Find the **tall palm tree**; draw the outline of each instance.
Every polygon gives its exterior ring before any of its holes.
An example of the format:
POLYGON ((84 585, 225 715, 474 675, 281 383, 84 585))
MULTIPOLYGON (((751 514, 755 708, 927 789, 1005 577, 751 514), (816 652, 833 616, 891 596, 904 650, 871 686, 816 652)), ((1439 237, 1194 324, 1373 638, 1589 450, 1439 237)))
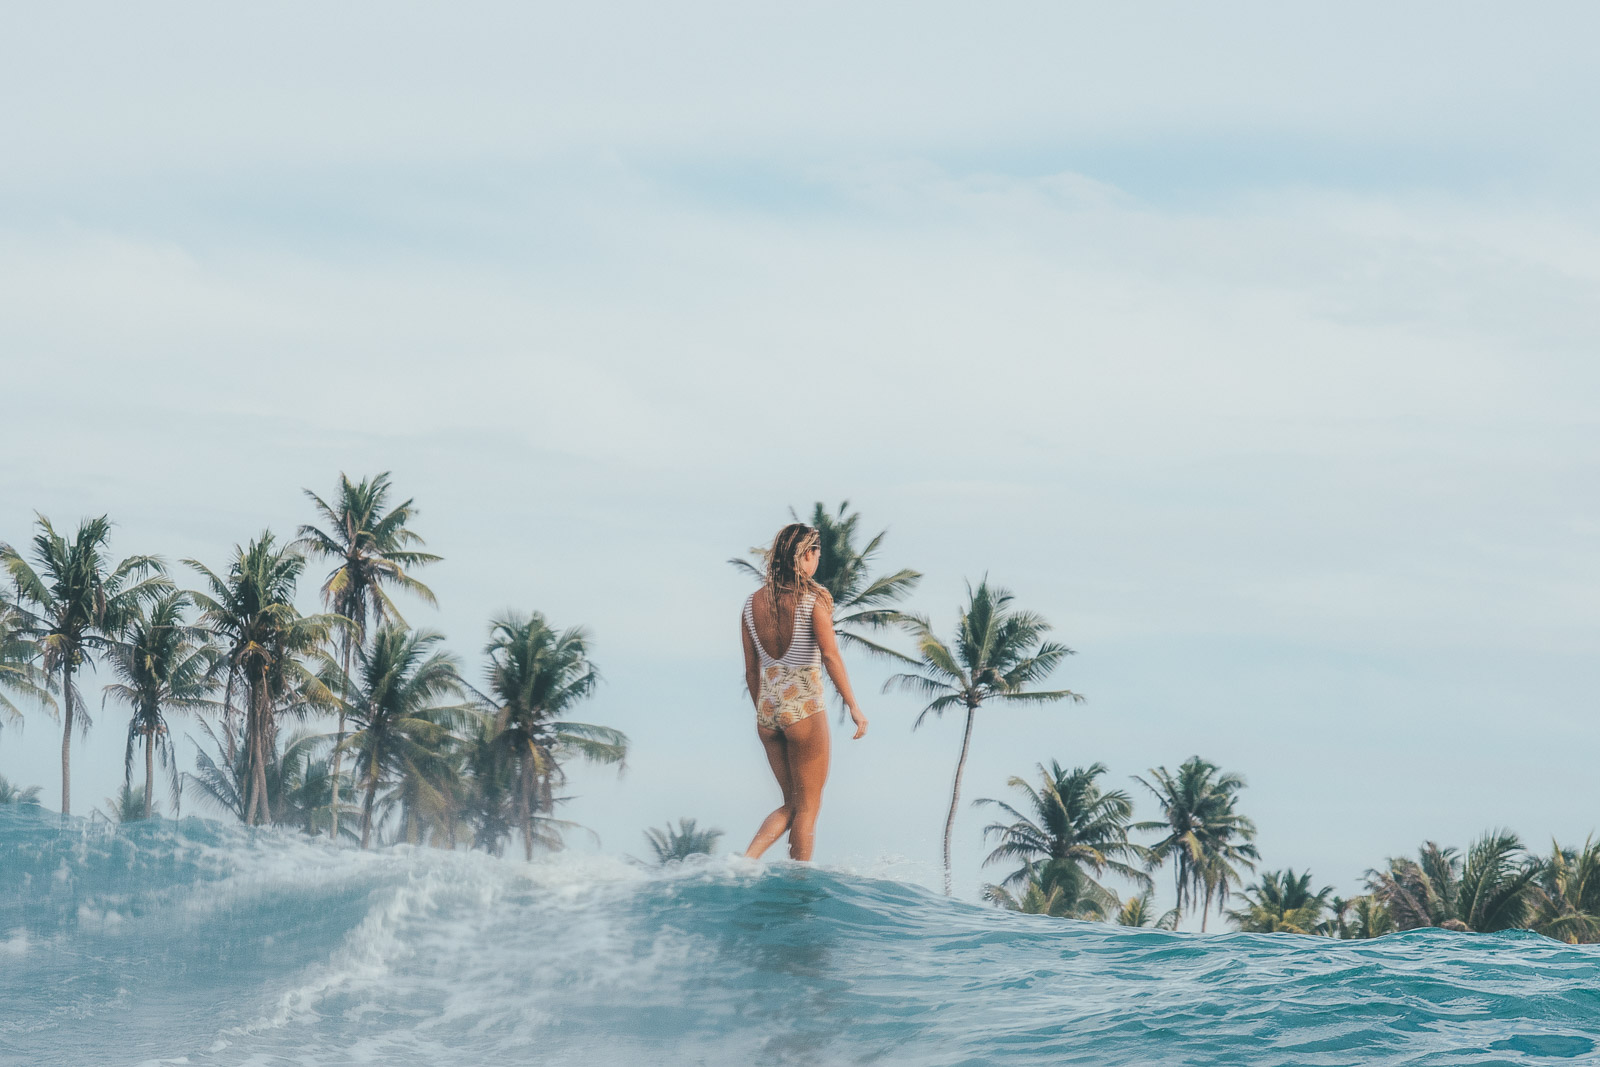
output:
MULTIPOLYGON (((1096 877, 1110 871, 1142 887, 1150 884, 1150 876, 1127 861, 1144 862, 1149 858, 1144 848, 1127 840, 1133 809, 1131 798, 1120 789, 1102 793, 1096 780, 1108 770, 1101 762, 1067 771, 1053 760, 1049 768, 1039 765, 1040 784, 1037 790, 1020 776, 1011 776, 1006 783, 1023 794, 1032 817, 999 800, 981 797, 975 804, 996 806, 1012 818, 1010 823, 995 822, 984 828, 985 838, 997 837, 1001 841, 984 862, 985 866, 1019 859, 1024 864, 1002 882, 1011 887, 1024 886, 1037 863, 1058 860, 1074 863, 1096 877)), ((1106 909, 1118 906, 1118 896, 1091 877, 1088 881, 1087 891, 1100 897, 1106 909)))
POLYGON ((1082 701, 1082 697, 1069 690, 1036 690, 1028 687, 1048 676, 1072 650, 1042 637, 1052 629, 1040 615, 1011 608, 1012 593, 989 585, 986 577, 975 590, 968 584, 968 603, 960 614, 953 648, 936 637, 926 619, 908 614, 906 624, 916 640, 919 661, 915 672, 896 674, 885 683, 885 691, 897 687, 930 699, 912 726, 917 729, 931 715, 941 717, 947 710, 963 709, 966 721, 943 837, 944 889, 951 894, 951 838, 959 801, 961 780, 968 754, 977 710, 990 701, 1005 704, 1044 704, 1063 700, 1082 701))
MULTIPOLYGON (((305 664, 305 659, 316 654, 329 637, 339 618, 332 615, 301 616, 293 602, 295 588, 306 559, 291 547, 279 547, 269 530, 244 547, 237 547, 225 578, 194 560, 184 561, 204 579, 210 593, 189 593, 201 611, 199 622, 220 645, 217 663, 226 669, 225 716, 233 716, 233 694, 241 681, 246 695, 243 736, 247 764, 243 817, 248 826, 271 822, 274 818, 267 786, 267 765, 275 751, 278 704, 297 693, 331 706, 334 702, 305 664)), ((224 732, 230 747, 236 735, 230 730, 224 732)), ((233 761, 231 746, 226 759, 233 761)))
POLYGON ((1131 896, 1121 903, 1115 919, 1117 925, 1139 928, 1151 928, 1168 931, 1175 930, 1179 916, 1177 909, 1171 909, 1157 917, 1154 913, 1154 889, 1147 889, 1137 896, 1131 896))
POLYGON ((1167 833, 1148 849, 1153 863, 1157 865, 1173 860, 1178 910, 1182 911, 1200 900, 1202 933, 1214 901, 1220 907, 1227 903, 1230 888, 1242 882, 1238 867, 1253 870, 1259 855, 1252 842, 1257 832, 1253 822, 1236 811, 1237 795, 1246 786, 1242 775, 1220 772, 1216 765, 1195 756, 1182 763, 1175 775, 1162 766, 1149 771, 1156 784, 1134 777, 1157 798, 1164 820, 1141 823, 1134 828, 1142 830, 1163 830, 1167 833))
POLYGON ((1488 832, 1470 845, 1464 858, 1457 850, 1426 841, 1416 861, 1403 857, 1390 859, 1384 871, 1368 871, 1368 886, 1373 896, 1386 905, 1398 930, 1451 925, 1482 933, 1526 927, 1533 918, 1539 893, 1538 880, 1544 865, 1528 855, 1517 835, 1499 829, 1488 832))
POLYGON ((56 712, 55 700, 49 691, 50 678, 35 664, 39 648, 29 637, 29 621, 21 609, 9 602, 0 591, 0 721, 20 722, 22 714, 20 709, 9 697, 13 695, 38 702, 54 716, 56 712))
MULTIPOLYGON (((849 512, 849 501, 841 502, 836 512, 830 512, 821 501, 815 503, 809 522, 820 534, 820 559, 814 579, 828 591, 834 602, 834 626, 840 641, 898 661, 915 662, 875 640, 870 634, 905 622, 907 617, 894 605, 906 598, 921 580, 921 573, 908 568, 877 576, 872 575, 873 558, 879 551, 888 530, 881 531, 858 548, 860 512, 849 512)), ((765 579, 765 548, 753 548, 749 553, 757 562, 736 558, 728 562, 760 581, 765 579)), ((791 507, 791 516, 801 520, 791 507)))
POLYGON ((214 656, 202 630, 184 623, 183 610, 190 604, 187 593, 172 591, 153 603, 147 611, 140 609, 128 625, 123 638, 112 645, 107 657, 121 681, 105 686, 106 697, 120 700, 132 709, 125 752, 125 781, 130 779, 135 747, 142 739, 146 766, 142 808, 147 819, 153 811, 153 773, 156 753, 171 771, 174 799, 178 793, 178 774, 165 713, 169 710, 194 710, 209 704, 208 695, 216 686, 211 672, 214 656))
MULTIPOLYGON (((369 622, 405 621, 385 590, 386 586, 407 590, 432 606, 438 604, 432 591, 407 571, 440 560, 440 556, 417 550, 425 542, 406 525, 417 513, 410 498, 391 508, 387 505, 390 490, 389 471, 354 484, 341 472, 332 505, 307 488, 306 492, 327 529, 308 524, 299 527, 299 543, 313 556, 336 561, 321 590, 324 605, 342 620, 339 624, 340 668, 347 678, 351 675, 353 650, 364 642, 369 622)), ((341 707, 334 747, 332 822, 330 836, 338 836, 338 792, 345 726, 344 714, 341 707)))
POLYGON ((690 818, 680 818, 676 830, 669 822, 664 830, 652 828, 644 831, 655 854, 658 865, 684 860, 693 855, 709 855, 715 851, 716 843, 723 835, 723 830, 710 828, 702 830, 697 827, 697 820, 690 818))
POLYGON ((1554 939, 1574 943, 1592 943, 1600 940, 1600 843, 1596 843, 1591 835, 1579 849, 1563 848, 1553 841, 1550 856, 1539 876, 1539 893, 1533 926, 1536 931, 1554 939))
POLYGON ((555 805, 554 788, 565 780, 560 761, 571 754, 595 763, 623 765, 629 740, 620 730, 569 721, 564 717, 595 690, 599 676, 588 656, 588 634, 580 627, 556 632, 542 615, 509 613, 492 621, 490 640, 485 650, 489 660, 487 701, 493 712, 495 744, 515 769, 514 797, 518 822, 524 841, 526 858, 531 859, 535 840, 535 815, 549 813, 555 805))
POLYGON ((397 623, 386 623, 374 630, 370 644, 357 649, 356 676, 351 681, 347 714, 356 728, 342 742, 353 754, 357 788, 363 791, 361 848, 369 848, 378 789, 406 776, 416 776, 420 765, 430 762, 450 738, 451 728, 471 714, 467 705, 448 702, 465 691, 454 656, 437 648, 443 636, 430 631, 410 631, 397 623))
POLYGON ((112 565, 107 552, 111 524, 106 516, 82 521, 71 541, 58 533, 44 516, 38 515, 32 553, 37 569, 10 545, 0 544, 0 559, 16 587, 19 599, 31 607, 28 633, 36 644, 46 674, 60 676, 57 685, 63 707, 61 814, 70 814, 70 744, 76 717, 82 715, 81 729, 86 732, 91 723, 73 679, 80 666, 93 664, 92 653, 109 645, 141 602, 171 588, 160 560, 152 556, 133 556, 112 565))
POLYGON ((1328 886, 1314 892, 1310 888, 1310 872, 1297 875, 1292 869, 1279 872, 1265 872, 1255 884, 1245 891, 1245 906, 1227 913, 1241 932, 1313 934, 1321 933, 1322 918, 1333 892, 1333 886, 1328 886))

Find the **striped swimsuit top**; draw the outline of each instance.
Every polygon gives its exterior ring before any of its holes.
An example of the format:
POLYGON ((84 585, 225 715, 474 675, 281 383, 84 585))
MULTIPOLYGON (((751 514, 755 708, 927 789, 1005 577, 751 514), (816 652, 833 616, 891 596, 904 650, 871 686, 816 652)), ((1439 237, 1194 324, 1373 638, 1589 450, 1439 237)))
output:
POLYGON ((772 665, 795 668, 821 665, 820 651, 816 641, 813 624, 813 607, 816 599, 814 593, 806 593, 797 603, 791 643, 782 657, 774 657, 768 654, 757 634, 754 618, 754 593, 746 600, 743 615, 759 657, 762 669, 772 665))

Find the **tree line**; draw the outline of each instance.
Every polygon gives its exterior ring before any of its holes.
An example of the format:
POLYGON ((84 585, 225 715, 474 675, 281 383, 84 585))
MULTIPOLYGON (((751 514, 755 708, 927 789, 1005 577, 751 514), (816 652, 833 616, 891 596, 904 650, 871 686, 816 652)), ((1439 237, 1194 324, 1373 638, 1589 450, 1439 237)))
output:
MULTIPOLYGON (((19 717, 17 698, 47 710, 62 722, 62 812, 69 812, 72 732, 90 725, 77 674, 103 660, 116 677, 102 697, 129 710, 123 793, 111 805, 125 820, 153 814, 156 763, 167 770, 174 801, 184 786, 249 825, 277 824, 369 845, 387 827, 392 840, 499 851, 519 836, 526 854, 559 846, 572 824, 554 817, 568 759, 621 765, 628 740, 617 730, 569 719, 599 681, 584 628, 557 629, 536 611, 491 619, 480 686, 473 685, 438 633, 406 624, 392 594, 437 602, 415 572, 441 558, 423 550, 411 499, 391 506, 387 473, 355 482, 342 475, 330 503, 307 489, 314 519, 283 544, 269 530, 236 550, 221 571, 184 559, 198 588, 182 590, 158 556, 111 560, 107 519, 85 520, 69 540, 40 515, 29 554, 0 542, 0 561, 12 586, 0 596, 0 716, 19 717), (193 712, 210 749, 198 746, 195 772, 179 776, 167 715, 193 712), (293 603, 304 570, 317 561, 330 566, 319 589, 323 612, 304 616, 293 603), (143 796, 132 788, 133 763, 143 751, 143 796), (331 734, 305 728, 312 717, 337 723, 331 734)), ((1568 941, 1600 941, 1600 843, 1535 855, 1507 831, 1491 831, 1463 851, 1430 842, 1367 873, 1366 893, 1345 900, 1293 869, 1259 873, 1255 824, 1238 809, 1245 779, 1197 756, 1133 780, 1158 803, 1160 819, 1135 822, 1130 794, 1100 787, 1107 767, 1037 766, 1037 781, 1009 778, 1017 803, 986 797, 973 802, 1002 814, 982 831, 993 847, 984 865, 1017 865, 984 895, 997 906, 1017 911, 1172 929, 1185 914, 1224 915, 1236 929, 1359 938, 1427 926, 1476 931, 1528 928, 1568 941), (1176 907, 1156 915, 1153 873, 1171 869, 1176 907), (1132 885, 1126 899, 1104 883, 1108 875, 1132 885)), ((969 587, 948 640, 903 603, 923 577, 911 568, 875 572, 886 531, 864 539, 860 513, 818 502, 807 519, 820 533, 822 556, 815 578, 832 594, 840 643, 899 666, 884 687, 925 700, 912 728, 953 713, 964 726, 943 826, 943 885, 951 892, 951 842, 974 727, 982 709, 1081 702, 1081 694, 1044 684, 1073 650, 1050 638, 1051 625, 986 578, 969 587), (911 640, 909 654, 887 640, 898 632, 911 640)), ((722 832, 684 820, 646 835, 659 863, 711 851, 722 832)), ((760 548, 729 562, 760 581, 760 548)), ((37 798, 0 780, 0 803, 37 798)))
POLYGON ((195 559, 181 562, 196 588, 183 589, 165 561, 151 554, 113 560, 107 517, 86 520, 67 536, 41 514, 28 551, 0 542, 0 560, 11 587, 0 594, 0 716, 20 718, 19 697, 61 721, 61 812, 71 813, 71 749, 74 731, 86 732, 93 723, 78 682, 81 672, 104 664, 114 678, 101 699, 128 709, 123 793, 111 805, 122 819, 154 815, 157 763, 168 773, 174 806, 186 785, 212 806, 252 826, 276 824, 369 846, 385 826, 396 840, 496 852, 518 835, 530 859, 536 847, 557 847, 570 824, 554 816, 568 759, 621 765, 629 744, 622 732, 568 717, 599 682, 582 627, 559 629, 538 612, 509 612, 490 620, 480 685, 474 685, 439 633, 407 624, 392 596, 402 592, 431 605, 435 595, 414 573, 441 558, 423 550, 411 499, 391 506, 391 480, 386 473, 354 482, 342 474, 330 503, 307 489, 315 519, 285 543, 269 530, 240 546, 217 571, 195 559), (196 771, 179 776, 169 716, 191 713, 210 748, 197 744, 196 771), (302 614, 295 597, 307 567, 318 561, 330 566, 319 590, 323 612, 302 614), (142 798, 132 788, 134 758, 143 754, 142 798), (332 734, 307 728, 313 718, 336 721, 332 734))

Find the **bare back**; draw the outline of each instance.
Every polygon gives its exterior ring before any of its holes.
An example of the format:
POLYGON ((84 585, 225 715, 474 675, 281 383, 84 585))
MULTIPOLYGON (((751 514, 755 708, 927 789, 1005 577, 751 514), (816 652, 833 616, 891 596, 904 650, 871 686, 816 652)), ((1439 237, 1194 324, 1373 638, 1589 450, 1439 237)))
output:
POLYGON ((771 586, 764 586, 752 595, 748 616, 759 647, 772 660, 784 660, 794 646, 797 624, 806 630, 808 639, 814 626, 814 619, 799 620, 798 611, 810 597, 802 597, 792 593, 778 595, 775 611, 771 586))

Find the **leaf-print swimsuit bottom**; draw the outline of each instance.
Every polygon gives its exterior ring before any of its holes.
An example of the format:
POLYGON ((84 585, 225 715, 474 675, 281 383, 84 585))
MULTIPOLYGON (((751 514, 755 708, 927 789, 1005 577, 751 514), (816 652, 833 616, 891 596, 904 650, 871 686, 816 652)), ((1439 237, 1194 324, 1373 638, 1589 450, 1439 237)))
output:
POLYGON ((825 705, 821 667, 812 665, 790 666, 777 663, 769 663, 761 669, 761 679, 757 705, 757 725, 764 728, 783 730, 823 710, 825 705))

